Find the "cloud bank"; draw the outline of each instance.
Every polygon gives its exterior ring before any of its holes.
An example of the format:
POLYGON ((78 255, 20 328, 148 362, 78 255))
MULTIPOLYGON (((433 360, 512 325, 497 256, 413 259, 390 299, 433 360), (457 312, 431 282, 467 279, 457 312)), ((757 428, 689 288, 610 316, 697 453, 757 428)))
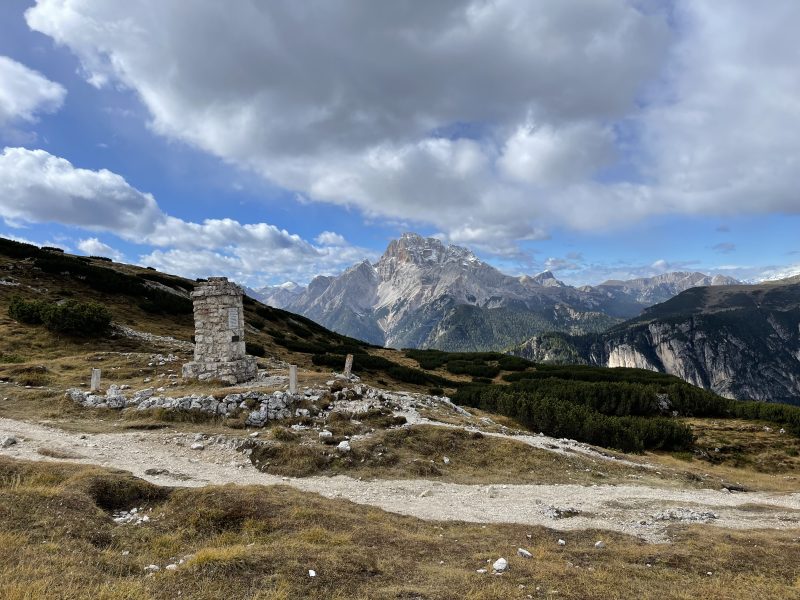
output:
MULTIPOLYGON (((351 246, 335 232, 322 232, 317 246, 267 223, 243 224, 231 219, 209 219, 199 223, 190 222, 165 214, 151 195, 135 189, 121 176, 106 170, 97 171, 75 167, 68 161, 40 149, 6 148, 0 156, 0 213, 11 224, 57 222, 91 231, 111 233, 129 242, 161 248, 139 258, 141 262, 172 272, 193 276, 206 276, 213 272, 223 273, 252 284, 264 282, 265 273, 269 277, 306 279, 320 271, 327 272, 340 269, 364 257, 365 251, 351 246)), ((121 257, 120 253, 96 238, 80 240, 78 247, 84 253, 121 257)))

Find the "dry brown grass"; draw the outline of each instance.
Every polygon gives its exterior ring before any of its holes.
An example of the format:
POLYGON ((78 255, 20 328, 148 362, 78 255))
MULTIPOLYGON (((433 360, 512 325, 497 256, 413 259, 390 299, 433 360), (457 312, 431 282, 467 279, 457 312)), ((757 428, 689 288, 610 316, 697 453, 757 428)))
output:
POLYGON ((69 459, 82 459, 86 457, 79 454, 68 450, 64 450, 56 448, 37 448, 37 454, 47 457, 64 460, 69 459))
POLYGON ((797 492, 800 486, 800 439, 788 433, 780 434, 779 427, 772 424, 758 423, 734 419, 686 419, 697 439, 695 452, 677 454, 647 453, 646 459, 669 470, 675 470, 716 483, 718 487, 724 485, 736 485, 752 490, 797 492), (764 426, 770 427, 771 431, 765 431, 764 426))
POLYGON ((325 598, 372 599, 423 598, 433 600, 455 598, 609 598, 800 598, 798 531, 736 532, 705 526, 672 529, 673 544, 650 545, 621 534, 600 531, 558 532, 539 527, 429 522, 280 487, 232 486, 169 490, 148 484, 126 474, 57 463, 29 463, 0 459, 0 597, 5 599, 62 598, 142 599, 147 598, 325 598), (110 509, 144 507, 153 520, 143 525, 116 525, 109 516, 110 509), (475 573, 502 555, 510 561, 510 570, 500 577, 475 573), (155 576, 147 576, 144 568, 151 563, 163 567, 155 576), (533 553, 532 560, 515 556, 519 546, 533 553), (164 571, 164 565, 186 559, 177 571, 164 571), (598 538, 608 545, 602 552, 592 546, 598 538), (568 542, 563 548, 555 543, 560 537, 568 542), (308 569, 315 569, 317 577, 308 577, 308 569))
MULTIPOLYGON (((522 442, 455 429, 427 425, 379 431, 372 435, 351 443, 352 452, 342 455, 333 446, 340 438, 334 437, 330 445, 316 442, 316 431, 313 438, 290 434, 291 438, 277 437, 283 443, 269 442, 259 444, 250 455, 254 465, 263 471, 280 476, 298 476, 347 474, 352 477, 391 479, 425 478, 447 482, 471 484, 502 483, 642 484, 669 487, 717 487, 715 483, 708 484, 701 478, 686 475, 679 470, 664 469, 659 472, 647 468, 630 466, 577 453, 561 454, 533 447, 522 442)), ((335 424, 330 430, 336 432, 335 424)))

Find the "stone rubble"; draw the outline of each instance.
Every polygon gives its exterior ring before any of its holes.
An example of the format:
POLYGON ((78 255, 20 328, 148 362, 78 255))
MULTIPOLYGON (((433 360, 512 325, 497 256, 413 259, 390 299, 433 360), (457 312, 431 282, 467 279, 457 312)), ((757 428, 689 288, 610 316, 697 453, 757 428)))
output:
MULTIPOLYGON (((463 409, 455 405, 447 398, 407 392, 390 392, 358 383, 345 386, 341 380, 335 380, 331 386, 307 388, 295 394, 282 390, 271 392, 253 390, 228 394, 220 398, 216 395, 195 394, 178 397, 165 396, 165 388, 146 388, 126 393, 122 386, 110 385, 105 394, 97 394, 76 388, 67 390, 65 397, 87 408, 105 408, 143 411, 158 409, 173 411, 196 411, 224 418, 235 418, 245 415, 245 425, 249 427, 265 427, 269 422, 294 418, 305 419, 330 411, 349 413, 356 417, 377 408, 391 410, 398 414, 412 414, 422 407, 441 408, 460 413, 463 409)), ((321 430, 318 437, 322 442, 334 436, 329 430, 321 430)), ((340 445, 339 452, 349 452, 349 443, 345 446, 340 445)), ((442 461, 447 465, 450 459, 445 457, 442 461)))
POLYGON ((113 327, 114 334, 121 336, 144 341, 153 344, 164 345, 168 345, 178 350, 191 351, 194 346, 191 342, 184 341, 168 336, 160 336, 153 334, 136 330, 114 322, 113 327))
POLYGON ((113 521, 118 524, 126 524, 139 525, 150 522, 151 518, 147 515, 142 513, 142 509, 138 508, 133 508, 129 511, 119 510, 114 512, 112 516, 113 521))
POLYGON ((704 523, 713 520, 718 519, 719 514, 709 511, 696 511, 686 508, 666 509, 652 516, 655 521, 677 521, 700 522, 704 523))
POLYGON ((8 448, 18 443, 18 440, 12 436, 8 436, 0 439, 0 448, 8 448))

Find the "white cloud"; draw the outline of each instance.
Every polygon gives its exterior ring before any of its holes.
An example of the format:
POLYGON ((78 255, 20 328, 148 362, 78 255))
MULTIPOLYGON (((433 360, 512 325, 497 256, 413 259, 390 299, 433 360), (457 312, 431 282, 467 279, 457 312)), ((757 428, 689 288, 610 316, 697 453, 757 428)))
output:
POLYGON ((123 85, 135 90, 151 117, 153 130, 255 171, 304 198, 360 208, 365 218, 430 224, 453 241, 466 242, 509 254, 517 240, 541 238, 556 227, 590 230, 624 227, 657 214, 729 214, 800 211, 796 180, 800 159, 799 46, 800 2, 776 0, 766 9, 748 0, 675 0, 668 8, 637 0, 575 0, 570 2, 458 1, 415 4, 330 0, 314 2, 220 3, 214 0, 117 2, 101 0, 39 0, 27 13, 28 25, 70 48, 81 60, 87 79, 95 85, 123 85), (615 180, 597 179, 597 173, 618 159, 615 180))
POLYGON ((8 125, 16 121, 34 121, 37 114, 53 112, 60 109, 67 91, 59 84, 49 80, 40 73, 6 56, 0 56, 0 126, 8 125))
MULTIPOLYGON (((271 280, 306 279, 320 271, 336 271, 370 255, 365 250, 347 245, 344 239, 331 232, 321 234, 317 246, 268 223, 243 224, 231 219, 209 219, 199 223, 188 222, 165 214, 151 195, 135 189, 122 177, 105 169, 97 171, 75 167, 68 161, 41 150, 6 148, 0 156, 0 217, 8 221, 27 223, 56 222, 92 231, 110 232, 126 241, 164 248, 142 257, 142 261, 177 273, 208 276, 218 270, 235 277, 241 282, 260 284, 271 280)), ((96 238, 86 238, 78 246, 84 253, 122 257, 111 248, 96 238)))
POLYGON ((101 241, 96 237, 79 240, 77 248, 86 255, 95 256, 102 256, 110 258, 118 262, 124 262, 125 258, 123 254, 101 241))
POLYGON ((580 122, 570 124, 558 129, 548 125, 538 126, 526 124, 520 127, 508 139, 498 164, 508 176, 518 181, 536 185, 568 184, 582 181, 602 167, 610 163, 615 153, 613 135, 609 128, 590 123, 580 122))
POLYGON ((348 1, 237 3, 235 8, 210 0, 187 3, 110 3, 99 0, 40 0, 27 13, 28 25, 69 47, 80 59, 88 80, 96 85, 121 84, 136 91, 152 117, 152 129, 245 167, 312 200, 359 207, 365 216, 430 223, 457 240, 468 238, 487 244, 540 237, 545 226, 571 221, 580 208, 564 213, 550 186, 589 177, 614 155, 614 139, 608 124, 635 109, 637 96, 666 59, 670 34, 665 13, 640 10, 627 0, 577 0, 567 3, 485 2, 377 3, 348 1), (215 31, 215 44, 208 44, 208 30, 215 31))
POLYGON ((74 167, 69 161, 52 155, 43 150, 30 150, 23 148, 5 148, 0 157, 0 208, 3 218, 33 222, 54 222, 82 227, 86 229, 120 232, 122 236, 134 240, 151 232, 158 221, 164 218, 153 197, 132 187, 119 175, 106 170, 93 171, 74 167))
POLYGON ((318 244, 333 246, 341 246, 348 245, 344 237, 337 233, 329 231, 324 231, 316 237, 315 240, 318 244))

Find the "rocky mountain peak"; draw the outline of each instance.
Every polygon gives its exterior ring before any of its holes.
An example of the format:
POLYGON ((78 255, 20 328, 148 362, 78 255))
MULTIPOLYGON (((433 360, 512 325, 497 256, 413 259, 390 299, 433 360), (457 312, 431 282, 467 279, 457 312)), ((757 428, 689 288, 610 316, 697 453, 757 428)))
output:
POLYGON ((420 265, 427 264, 438 264, 455 260, 461 260, 478 261, 477 257, 469 250, 460 246, 450 245, 445 246, 438 238, 424 237, 414 233, 405 233, 399 239, 391 241, 381 260, 395 258, 398 262, 406 262, 420 265))

